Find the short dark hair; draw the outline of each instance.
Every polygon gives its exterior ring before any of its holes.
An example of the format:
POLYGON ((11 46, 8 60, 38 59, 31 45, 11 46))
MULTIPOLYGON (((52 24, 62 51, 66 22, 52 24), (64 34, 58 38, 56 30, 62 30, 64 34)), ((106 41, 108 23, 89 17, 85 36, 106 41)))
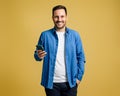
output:
POLYGON ((54 11, 60 9, 64 9, 67 16, 67 10, 65 6, 61 5, 56 5, 58 6, 53 7, 52 12, 52 17, 54 15, 54 11))

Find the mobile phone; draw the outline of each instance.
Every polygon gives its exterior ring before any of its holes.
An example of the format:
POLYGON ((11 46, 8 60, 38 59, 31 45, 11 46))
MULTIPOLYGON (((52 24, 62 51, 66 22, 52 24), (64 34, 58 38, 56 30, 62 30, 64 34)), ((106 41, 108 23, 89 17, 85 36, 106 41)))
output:
POLYGON ((42 45, 36 45, 37 49, 37 50, 41 50, 44 51, 44 49, 42 45))

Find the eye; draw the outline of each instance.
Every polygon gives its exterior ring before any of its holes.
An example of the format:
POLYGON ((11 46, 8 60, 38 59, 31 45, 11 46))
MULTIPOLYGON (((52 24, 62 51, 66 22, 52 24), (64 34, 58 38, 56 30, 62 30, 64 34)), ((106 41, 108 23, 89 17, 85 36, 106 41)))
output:
POLYGON ((57 19, 58 17, 59 16, 54 16, 54 19, 57 19))
POLYGON ((64 18, 63 14, 61 17, 62 18, 64 18))

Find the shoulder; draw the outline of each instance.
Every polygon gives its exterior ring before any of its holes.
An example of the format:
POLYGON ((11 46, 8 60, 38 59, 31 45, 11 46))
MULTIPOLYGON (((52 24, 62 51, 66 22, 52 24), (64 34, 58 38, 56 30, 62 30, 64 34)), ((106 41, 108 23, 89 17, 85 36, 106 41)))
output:
POLYGON ((78 31, 68 28, 67 27, 67 31, 70 32, 68 33, 76 37, 79 37, 80 35, 78 31))
POLYGON ((53 28, 50 29, 46 30, 45 30, 41 32, 40 36, 43 37, 47 36, 51 34, 52 34, 53 30, 53 28))
POLYGON ((49 29, 42 32, 41 34, 50 34, 52 32, 53 28, 51 29, 49 29))

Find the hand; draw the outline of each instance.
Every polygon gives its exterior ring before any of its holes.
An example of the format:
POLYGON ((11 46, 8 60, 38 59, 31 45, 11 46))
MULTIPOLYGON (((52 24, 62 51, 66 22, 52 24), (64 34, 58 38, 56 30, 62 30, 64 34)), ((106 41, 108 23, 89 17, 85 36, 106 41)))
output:
POLYGON ((78 86, 80 84, 80 80, 77 79, 76 82, 78 86))
POLYGON ((44 58, 47 53, 46 52, 41 50, 37 50, 38 54, 38 57, 42 59, 44 58))

